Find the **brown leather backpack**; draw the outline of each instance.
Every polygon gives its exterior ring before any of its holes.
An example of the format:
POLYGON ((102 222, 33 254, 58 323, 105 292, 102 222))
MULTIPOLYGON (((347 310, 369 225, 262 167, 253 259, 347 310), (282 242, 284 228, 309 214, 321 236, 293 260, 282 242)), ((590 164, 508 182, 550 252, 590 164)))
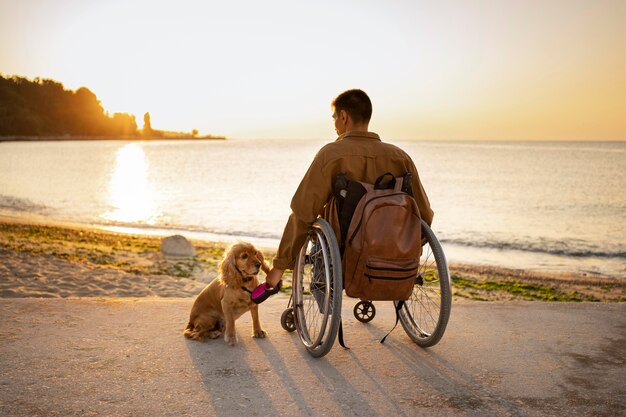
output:
POLYGON ((421 248, 421 221, 417 204, 412 196, 410 174, 395 178, 389 173, 378 178, 374 185, 348 179, 344 174, 339 174, 335 181, 335 195, 327 206, 327 217, 336 232, 343 256, 342 261, 345 291, 347 295, 365 300, 405 300, 410 297, 418 271, 421 248), (388 177, 392 178, 385 182, 388 177))

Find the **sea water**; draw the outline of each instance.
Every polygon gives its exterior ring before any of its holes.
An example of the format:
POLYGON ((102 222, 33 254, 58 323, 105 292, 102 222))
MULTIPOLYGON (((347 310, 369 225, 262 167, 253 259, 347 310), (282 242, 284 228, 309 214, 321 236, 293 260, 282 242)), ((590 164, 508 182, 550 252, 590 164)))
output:
MULTIPOLYGON (((316 152, 327 140, 233 140, 224 141, 106 141, 0 142, 0 211, 6 215, 24 214, 142 233, 183 233, 192 237, 223 240, 249 239, 265 246, 276 247, 289 214, 291 197, 316 152)), ((439 238, 450 261, 487 264, 532 270, 570 272, 626 278, 626 142, 457 142, 388 140, 407 151, 414 160, 435 214, 433 229, 439 238)))

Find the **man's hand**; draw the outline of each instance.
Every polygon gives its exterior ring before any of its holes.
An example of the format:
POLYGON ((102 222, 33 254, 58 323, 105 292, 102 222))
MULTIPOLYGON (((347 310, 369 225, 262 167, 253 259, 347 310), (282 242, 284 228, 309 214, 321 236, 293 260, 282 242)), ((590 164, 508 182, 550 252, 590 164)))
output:
POLYGON ((272 268, 266 277, 266 283, 273 288, 276 286, 283 276, 284 270, 279 269, 275 268, 272 268))

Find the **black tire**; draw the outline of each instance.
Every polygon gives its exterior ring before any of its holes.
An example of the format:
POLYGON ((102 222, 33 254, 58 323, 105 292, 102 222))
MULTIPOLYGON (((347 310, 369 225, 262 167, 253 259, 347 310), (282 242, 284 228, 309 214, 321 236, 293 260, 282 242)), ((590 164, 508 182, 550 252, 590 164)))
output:
POLYGON ((361 301, 356 304, 353 310, 353 314, 357 320, 363 323, 367 323, 374 319, 376 313, 376 309, 374 305, 371 301, 361 301))
POLYGON ((422 250, 422 255, 420 259, 420 267, 412 295, 399 312, 400 321, 405 331, 414 342, 422 347, 431 347, 440 341, 445 331, 451 311, 451 291, 450 276, 447 261, 441 245, 427 223, 422 220, 422 237, 427 241, 422 250))
POLYGON ((287 308, 289 309, 284 310, 281 316, 280 320, 282 328, 288 332, 292 332, 296 330, 295 324, 294 321, 294 316, 293 309, 291 308, 287 308))
POLYGON ((294 300, 293 308, 295 326, 302 342, 311 355, 315 357, 322 357, 329 352, 336 338, 341 319, 342 287, 342 268, 338 245, 332 229, 324 219, 318 219, 313 225, 298 257, 294 272, 293 292, 294 300))

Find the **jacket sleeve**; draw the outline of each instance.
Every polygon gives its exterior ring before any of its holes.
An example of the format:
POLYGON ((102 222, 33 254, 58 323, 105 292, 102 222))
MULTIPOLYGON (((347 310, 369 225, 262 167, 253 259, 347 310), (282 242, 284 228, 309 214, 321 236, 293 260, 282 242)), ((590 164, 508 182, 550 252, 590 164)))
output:
POLYGON ((419 175, 415 166, 411 159, 410 162, 410 169, 412 176, 412 188, 414 197, 417 203, 421 218, 430 226, 433 220, 434 214, 433 210, 431 208, 429 200, 419 178, 419 175))
POLYGON ((280 269, 293 269, 298 254, 305 240, 309 229, 321 213, 331 194, 331 179, 325 174, 320 162, 316 157, 303 178, 292 199, 291 204, 292 212, 285 227, 279 246, 277 255, 273 262, 274 267, 280 269))

